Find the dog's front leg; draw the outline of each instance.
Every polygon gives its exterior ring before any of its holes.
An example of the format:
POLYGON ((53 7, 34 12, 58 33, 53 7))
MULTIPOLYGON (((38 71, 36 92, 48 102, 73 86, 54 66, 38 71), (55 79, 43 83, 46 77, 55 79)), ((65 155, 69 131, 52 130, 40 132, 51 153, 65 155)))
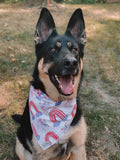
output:
POLYGON ((80 148, 73 151, 71 156, 70 160, 87 160, 86 156, 86 152, 85 145, 81 145, 83 146, 80 146, 80 148))
POLYGON ((85 144, 87 132, 87 129, 86 124, 83 116, 80 121, 78 126, 76 128, 76 132, 72 135, 71 139, 74 145, 74 146, 71 151, 72 152, 71 159, 69 160, 86 160, 86 153, 85 144))

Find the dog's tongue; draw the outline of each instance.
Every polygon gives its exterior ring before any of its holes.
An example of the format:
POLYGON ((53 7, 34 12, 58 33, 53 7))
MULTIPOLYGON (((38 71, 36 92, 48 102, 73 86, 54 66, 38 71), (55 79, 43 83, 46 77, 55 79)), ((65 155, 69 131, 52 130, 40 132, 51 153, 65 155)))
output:
POLYGON ((73 80, 72 76, 64 76, 60 77, 60 83, 62 92, 66 95, 72 94, 73 92, 73 88, 74 90, 73 85, 73 80))

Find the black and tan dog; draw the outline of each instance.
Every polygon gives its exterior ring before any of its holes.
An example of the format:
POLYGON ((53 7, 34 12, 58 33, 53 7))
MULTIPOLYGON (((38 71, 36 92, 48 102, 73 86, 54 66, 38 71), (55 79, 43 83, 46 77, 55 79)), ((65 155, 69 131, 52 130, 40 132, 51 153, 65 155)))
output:
POLYGON ((15 160, 64 160, 68 159, 73 160, 86 160, 85 142, 86 138, 86 125, 84 119, 82 115, 80 106, 79 93, 80 85, 82 80, 83 72, 83 64, 84 48, 86 39, 85 32, 85 26, 83 16, 81 9, 77 9, 73 14, 69 21, 67 29, 64 35, 58 35, 56 30, 54 21, 49 11, 44 7, 41 12, 40 17, 37 24, 35 34, 35 47, 37 60, 36 61, 35 68, 33 74, 33 80, 31 84, 35 89, 40 90, 48 96, 52 100, 58 102, 67 101, 76 98, 76 102, 77 106, 76 113, 71 123, 64 136, 48 149, 44 150, 41 147, 38 143, 33 132, 30 121, 29 108, 29 98, 28 98, 24 112, 22 116, 13 115, 13 117, 16 121, 20 122, 20 126, 17 131, 15 151, 15 160))

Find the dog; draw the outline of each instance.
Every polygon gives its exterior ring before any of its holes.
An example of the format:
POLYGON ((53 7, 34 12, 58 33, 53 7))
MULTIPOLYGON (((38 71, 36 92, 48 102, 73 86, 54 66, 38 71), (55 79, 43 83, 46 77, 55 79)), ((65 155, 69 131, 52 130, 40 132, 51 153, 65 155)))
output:
POLYGON ((23 115, 14 115, 13 119, 21 124, 17 131, 15 149, 15 154, 14 159, 17 160, 82 160, 86 160, 86 153, 85 144, 87 132, 86 124, 81 110, 80 103, 79 92, 83 76, 83 63, 84 49, 86 41, 85 26, 82 10, 80 9, 75 10, 70 19, 65 33, 64 35, 59 35, 56 30, 55 24, 52 16, 48 9, 43 8, 36 26, 35 35, 34 39, 35 43, 36 63, 34 69, 33 75, 33 79, 31 82, 30 92, 23 115))

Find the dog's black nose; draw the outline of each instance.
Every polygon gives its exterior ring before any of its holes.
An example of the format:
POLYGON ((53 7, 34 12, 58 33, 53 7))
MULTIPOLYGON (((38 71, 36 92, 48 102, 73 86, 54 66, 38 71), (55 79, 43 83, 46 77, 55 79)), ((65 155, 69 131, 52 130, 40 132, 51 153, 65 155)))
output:
POLYGON ((64 67, 67 69, 72 69, 76 68, 78 63, 76 59, 72 58, 74 59, 68 59, 64 60, 64 67))

